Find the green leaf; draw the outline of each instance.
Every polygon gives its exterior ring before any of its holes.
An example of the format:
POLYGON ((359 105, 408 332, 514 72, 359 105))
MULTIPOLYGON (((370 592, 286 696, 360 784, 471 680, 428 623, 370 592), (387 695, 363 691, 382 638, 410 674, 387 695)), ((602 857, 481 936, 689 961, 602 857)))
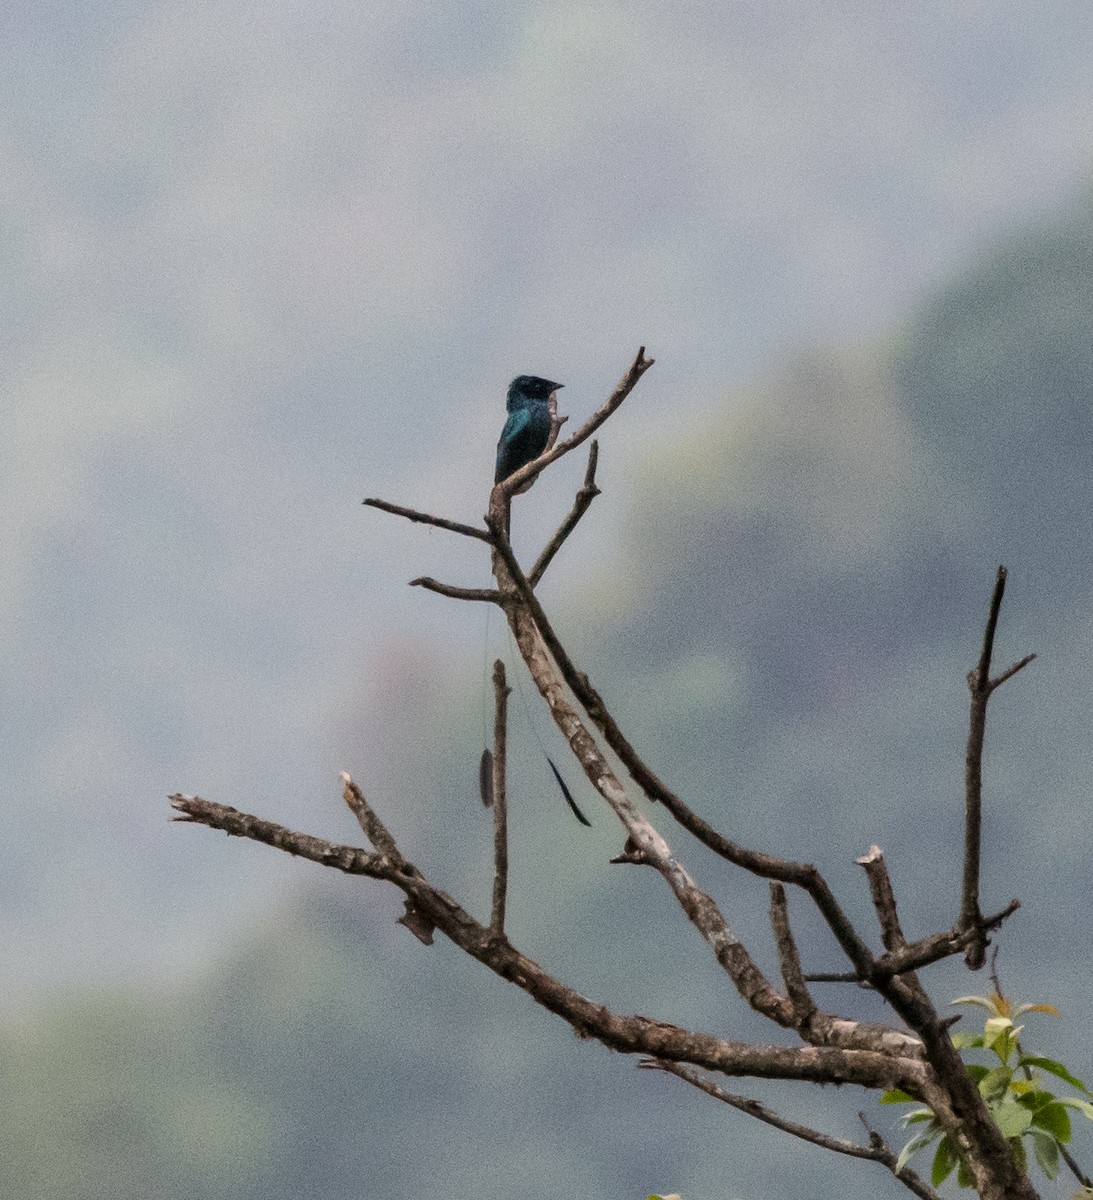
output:
POLYGON ((920 1135, 910 1140, 901 1150, 896 1162, 895 1170, 897 1174, 902 1169, 913 1154, 931 1143, 937 1135, 932 1133, 927 1135, 920 1135))
POLYGON ((984 1026, 984 1038, 988 1047, 1002 1034, 1008 1033, 1013 1027, 1013 1023, 1010 1018, 1002 1016, 988 1018, 984 1026))
POLYGON ((1049 1058, 1041 1056, 1023 1056, 1017 1065, 1021 1067, 1028 1066, 1038 1068, 1058 1077, 1071 1085, 1088 1094, 1088 1090, 1082 1081, 1075 1076, 1062 1064, 1049 1058))
POLYGON ((1021 1171, 1027 1174, 1028 1168, 1028 1159, 1024 1144, 1020 1137, 1010 1139, 1009 1144, 1011 1148, 1015 1159, 1021 1171))
POLYGON ((882 1094, 879 1099, 880 1104, 892 1104, 909 1102, 913 1103, 917 1102, 916 1098, 899 1089, 890 1089, 882 1094))
POLYGON ((1005 1094, 1013 1074, 1008 1067, 1001 1066, 987 1072, 978 1082, 978 1088, 982 1096, 989 1101, 999 1098, 1005 1094))
POLYGON ((1033 1114, 1025 1106, 1009 1100, 1005 1100, 995 1106, 991 1106, 991 1113, 1000 1131, 1007 1139, 1019 1136, 1030 1126, 1033 1114))
POLYGON ((1088 1118, 1093 1120, 1093 1104, 1075 1097, 1059 1097, 1057 1103, 1077 1110, 1081 1112, 1088 1118))
POLYGON ((904 1126, 921 1123, 935 1120, 935 1115, 932 1110, 926 1108, 924 1109, 917 1109, 904 1115, 902 1119, 904 1126))
POLYGON ((1071 1122, 1065 1106, 1056 1100, 1038 1109, 1033 1115, 1032 1124, 1046 1131, 1060 1144, 1067 1144, 1071 1138, 1071 1122))
POLYGON ((1015 1027, 1009 1017, 996 1017, 988 1020, 984 1026, 984 1046, 993 1051, 1003 1062, 1007 1060, 1020 1033, 1022 1027, 1015 1027))
MULTIPOLYGON (((1055 1101, 1056 1095, 1033 1082, 1028 1087, 1026 1100, 1033 1109, 1038 1108, 1055 1101)), ((1011 1084, 1011 1091, 1015 1090, 1018 1080, 1011 1084)))
POLYGON ((931 1182, 935 1187, 943 1183, 957 1165, 958 1158, 949 1139, 946 1135, 940 1141, 932 1163, 931 1172, 931 1182))
POLYGON ((982 1034, 978 1033, 965 1032, 952 1035, 951 1039, 954 1046, 958 1050, 970 1048, 979 1048, 984 1046, 984 1038, 982 1034))
POLYGON ((1032 1126, 1025 1134, 1032 1139, 1036 1161, 1047 1178, 1054 1179, 1058 1173, 1059 1159, 1058 1145, 1055 1139, 1048 1133, 1032 1126))
POLYGON ((957 1176, 957 1182, 959 1187, 964 1188, 970 1188, 974 1186, 974 1179, 966 1163, 962 1159, 958 1161, 957 1176))
POLYGON ((984 1065, 980 1064, 966 1064, 966 1070, 968 1074, 978 1085, 985 1076, 990 1073, 990 1069, 984 1065))

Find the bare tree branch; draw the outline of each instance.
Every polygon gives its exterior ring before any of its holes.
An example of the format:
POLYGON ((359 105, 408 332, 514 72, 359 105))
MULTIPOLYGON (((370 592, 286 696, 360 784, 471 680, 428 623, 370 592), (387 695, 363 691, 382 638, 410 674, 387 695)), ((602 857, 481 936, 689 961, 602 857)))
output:
POLYGON ((727 1075, 793 1079, 822 1083, 851 1083, 874 1089, 900 1088, 919 1095, 927 1082, 926 1064, 876 1052, 811 1046, 798 1049, 735 1042, 638 1015, 624 1016, 590 1000, 563 983, 467 913, 450 896, 434 886, 409 861, 328 842, 198 797, 175 795, 169 798, 179 820, 202 824, 263 843, 323 865, 389 882, 405 893, 419 919, 431 923, 463 951, 521 989, 543 1007, 563 1018, 581 1036, 594 1038, 613 1050, 688 1063, 727 1075))
POLYGON ((637 1064, 642 1068, 659 1070, 676 1076, 707 1094, 759 1120, 793 1136, 833 1152, 882 1164, 923 1200, 940 1200, 937 1194, 913 1171, 908 1168, 896 1171, 897 1157, 877 1134, 869 1129, 871 1146, 862 1146, 848 1140, 824 1133, 784 1117, 756 1100, 727 1091, 691 1067, 663 1060, 647 1059, 637 1064))
MULTIPOLYGON (((889 952, 897 954, 908 947, 899 919, 894 893, 882 850, 874 844, 867 855, 860 857, 857 861, 865 870, 873 903, 881 926, 883 944, 889 952)), ((902 982, 914 991, 920 1003, 928 1004, 928 999, 915 973, 905 973, 900 976, 902 982)))
POLYGON ((347 805, 357 818, 363 832, 376 850, 396 861, 402 861, 394 839, 382 821, 368 803, 360 789, 347 772, 342 772, 341 777, 343 784, 343 797, 347 805))
POLYGON ((594 439, 591 444, 588 463, 583 484, 576 496, 575 502, 571 510, 538 557, 528 576, 529 584, 532 588, 536 587, 550 563, 596 497, 601 493, 595 482, 595 475, 598 459, 598 442, 594 439))
MULTIPOLYGON (((1010 1156, 1008 1148, 952 1043, 945 1025, 921 989, 892 975, 876 974, 873 957, 845 916, 819 874, 813 867, 776 860, 763 862, 752 851, 739 855, 740 848, 728 843, 726 858, 744 860, 753 870, 757 865, 767 877, 800 884, 809 890, 860 975, 869 980, 922 1040, 926 1055, 938 1076, 930 1081, 931 1105, 944 1129, 963 1147, 966 1143, 974 1150, 968 1154, 969 1171, 986 1195, 1030 1198, 1036 1194, 1010 1156)), ((566 681, 601 730, 614 724, 603 709, 604 724, 585 699, 603 705, 585 677, 574 670, 514 558, 502 525, 492 510, 486 522, 494 536, 494 569, 500 590, 506 597, 515 592, 518 602, 504 604, 512 624, 525 614, 547 644, 566 681)), ((655 860, 649 848, 628 826, 631 855, 640 852, 655 860)), ((530 669, 533 664, 524 644, 520 645, 530 669)), ((679 803, 679 812, 689 819, 694 816, 679 803)), ((624 757, 608 736, 608 744, 624 757)), ((755 999, 741 990, 755 1007, 755 999)), ((539 688, 551 703, 542 683, 539 688)))
POLYGON ((494 663, 493 678, 495 705, 494 730, 494 746, 492 760, 492 804, 494 820, 494 874, 490 929, 495 935, 503 936, 504 930, 508 872, 506 769, 507 761, 507 699, 510 692, 506 682, 504 662, 498 658, 494 663))
POLYGON ((1014 899, 1003 909, 994 915, 982 918, 981 929, 962 930, 950 930, 928 936, 907 946, 901 950, 884 954, 875 960, 869 976, 864 977, 854 972, 809 972, 804 976, 807 982, 832 982, 851 983, 871 988, 871 979, 877 980, 914 971, 962 952, 972 940, 982 932, 992 932, 1021 907, 1020 900, 1014 899))
POLYGON ((859 861, 865 869, 885 951, 876 956, 853 925, 816 867, 748 849, 713 829, 656 776, 623 735, 599 693, 574 665, 535 594, 535 587, 599 491, 595 483, 597 444, 592 444, 584 482, 570 511, 526 575, 507 538, 510 497, 528 488, 545 468, 591 436, 623 402, 652 362, 641 349, 609 400, 568 439, 561 439, 556 397, 550 401, 551 431, 545 452, 492 488, 484 530, 369 498, 365 504, 489 543, 496 589, 463 588, 420 576, 412 584, 454 599, 497 603, 503 610, 531 676, 576 759, 623 826, 626 845, 614 861, 647 865, 659 873, 746 1003, 781 1027, 795 1029, 806 1044, 792 1048, 735 1043, 640 1016, 623 1016, 582 996, 519 952, 504 935, 508 880, 505 782, 507 685, 503 664, 495 664, 494 751, 483 753, 482 798, 494 803, 494 874, 489 925, 481 924, 402 856, 394 839, 347 775, 344 795, 375 851, 330 843, 195 797, 171 797, 178 819, 206 824, 342 870, 392 883, 406 898, 402 924, 428 945, 437 929, 460 948, 568 1022, 580 1036, 594 1037, 614 1050, 650 1056, 645 1065, 664 1070, 781 1129, 837 1152, 880 1162, 925 1200, 937 1197, 913 1172, 896 1169, 896 1156, 869 1126, 870 1146, 861 1146, 788 1121, 754 1101, 726 1092, 693 1070, 900 1089, 926 1103, 964 1162, 983 1200, 1034 1200, 1035 1194, 951 1040, 951 1019, 942 1019, 915 974, 919 968, 963 950, 970 966, 982 965, 987 935, 1019 907, 1017 901, 986 919, 979 906, 983 747, 990 694, 1034 659, 1027 655, 992 680, 991 660, 1007 572, 998 570, 979 661, 968 680, 972 699, 965 762, 965 844, 960 913, 952 929, 907 943, 884 858, 877 846, 859 861), (770 882, 770 914, 786 995, 763 974, 713 898, 701 889, 652 823, 634 804, 595 736, 599 735, 647 797, 662 804, 673 819, 721 858, 770 882), (805 975, 788 917, 787 883, 807 892, 849 960, 851 972, 805 975), (807 984, 819 980, 853 981, 876 990, 908 1028, 855 1021, 818 1010, 807 984))
POLYGON ((413 522, 427 524, 469 537, 489 542, 490 538, 488 533, 481 529, 398 505, 376 498, 365 498, 362 504, 396 515, 402 516, 413 522))
MULTIPOLYGON (((999 566, 978 665, 967 677, 971 696, 970 724, 965 757, 965 832, 962 898, 958 925, 971 929, 977 928, 981 916, 979 906, 979 883, 981 827, 982 758, 985 734, 987 705, 991 691, 989 677, 994 638, 1007 577, 1006 568, 999 566)), ((974 946, 969 946, 967 953, 968 966, 982 966, 986 947, 978 937, 974 946)))
POLYGON ((878 1161, 884 1165, 915 1194, 924 1200, 940 1200, 938 1194, 924 1182, 917 1173, 907 1167, 898 1168, 898 1157, 891 1149, 881 1135, 872 1129, 863 1113, 859 1113, 859 1117, 869 1136, 871 1147, 879 1152, 878 1161))
POLYGON ((177 811, 176 821, 198 823, 221 830, 230 835, 258 841, 288 853, 352 874, 364 875, 376 879, 391 879, 398 871, 401 856, 369 852, 360 848, 332 843, 261 819, 228 806, 204 800, 200 797, 175 794, 169 797, 170 804, 177 811))
POLYGON ((874 1048, 903 1057, 922 1058, 925 1050, 920 1039, 883 1025, 852 1020, 819 1010, 807 987, 806 977, 802 973, 798 950, 789 922, 785 890, 783 884, 770 882, 770 918, 778 950, 781 970, 795 1016, 795 1026, 800 1035, 811 1044, 874 1048))
POLYGON ((845 983, 854 984, 866 990, 872 990, 872 984, 853 972, 806 972, 803 977, 806 982, 835 983, 845 983))
POLYGON ((864 867, 869 883, 871 895, 881 927, 883 942, 887 950, 894 952, 905 949, 906 942, 898 917, 895 899, 882 851, 878 846, 872 845, 868 854, 857 859, 858 864, 864 867))
POLYGON ((500 603, 500 593, 495 589, 483 589, 469 588, 446 584, 429 577, 419 577, 410 581, 409 586, 414 587, 420 587, 448 598, 467 601, 500 603))
POLYGON ((971 696, 969 728, 965 757, 965 820, 964 861, 961 906, 956 928, 974 931, 965 953, 966 962, 971 969, 981 968, 985 960, 987 938, 979 902, 982 797, 982 763, 988 701, 993 691, 1034 659, 1034 655, 1025 656, 992 682, 990 675, 994 641, 1008 574, 1004 566, 998 567, 978 664, 967 678, 971 696))
MULTIPOLYGON (((747 1002, 779 1024, 797 1027, 792 1005, 775 991, 734 935, 712 899, 697 888, 648 821, 635 810, 603 756, 568 701, 554 669, 556 664, 568 683, 571 673, 577 688, 588 688, 587 677, 577 674, 521 570, 504 531, 501 498, 495 488, 487 523, 495 538, 494 570, 505 610, 522 656, 555 720, 594 787, 606 798, 626 828, 628 836, 623 854, 612 861, 640 863, 655 867, 669 883, 687 914, 705 938, 747 1002), (568 674, 558 660, 568 663, 568 674)), ((804 1024, 810 1040, 816 1045, 867 1046, 889 1053, 921 1057, 922 1047, 918 1040, 896 1030, 817 1013, 804 1024)), ((872 964, 872 957, 862 943, 866 963, 872 964)))
POLYGON ((790 928, 784 885, 773 881, 769 883, 770 899, 770 918, 778 950, 781 972, 799 1027, 805 1025, 816 1012, 817 1007, 807 987, 801 968, 799 953, 790 928))

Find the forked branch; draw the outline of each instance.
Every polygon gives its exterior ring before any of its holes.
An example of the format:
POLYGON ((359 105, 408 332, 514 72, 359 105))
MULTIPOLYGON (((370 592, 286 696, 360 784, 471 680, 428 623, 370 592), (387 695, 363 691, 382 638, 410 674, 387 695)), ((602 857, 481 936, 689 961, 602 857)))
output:
POLYGON ((551 407, 551 435, 544 453, 492 488, 484 529, 370 498, 366 505, 490 544, 496 588, 462 588, 422 576, 412 584, 452 599, 497 603, 505 613, 521 656, 576 760, 621 824, 626 844, 614 862, 649 866, 661 876, 742 997, 754 1010, 801 1037, 800 1047, 761 1046, 724 1039, 641 1016, 624 1016, 582 996, 521 953, 506 937, 505 918, 509 885, 506 773, 507 680, 503 663, 494 664, 494 750, 484 752, 480 776, 483 799, 493 807, 493 882, 488 925, 480 923, 401 854, 395 839, 353 781, 344 775, 344 796, 372 850, 331 843, 195 797, 171 796, 178 820, 202 823, 341 870, 391 883, 405 895, 404 925, 428 945, 437 929, 471 956, 568 1022, 575 1031, 618 1051, 648 1056, 642 1065, 669 1072, 760 1120, 838 1153, 879 1162, 924 1200, 937 1200, 933 1191, 905 1167, 872 1129, 866 1147, 790 1122, 758 1103, 725 1091, 695 1068, 722 1074, 901 1089, 925 1102, 961 1153, 982 1197, 1031 1200, 1034 1195, 952 1043, 948 1029, 915 974, 920 967, 964 950, 970 966, 981 960, 987 935, 1017 908, 1017 900, 990 918, 979 909, 982 761, 987 702, 991 692, 1033 660, 1031 654, 991 680, 990 668, 1006 573, 998 572, 979 663, 968 679, 973 701, 965 763, 965 853, 960 914, 952 929, 907 942, 882 853, 875 847, 860 861, 866 871, 885 952, 874 955, 815 866, 751 850, 712 828, 653 772, 623 734, 598 691, 574 664, 536 595, 535 587, 596 496, 597 443, 593 441, 583 483, 569 512, 527 573, 520 565, 508 537, 509 505, 544 469, 589 438, 619 407, 652 363, 641 349, 609 399, 569 439, 558 438, 564 419, 551 407), (712 896, 703 891, 655 825, 633 801, 598 738, 617 758, 643 793, 717 856, 770 882, 770 918, 785 992, 766 977, 712 896), (851 963, 851 972, 806 974, 789 921, 785 884, 805 890, 851 963), (819 1010, 807 985, 817 979, 849 980, 877 990, 907 1028, 858 1021, 819 1010))
POLYGON ((982 805, 982 763, 986 726, 987 705, 993 691, 1034 660, 1035 654, 1025 656, 992 681, 990 676, 995 636, 1008 574, 1005 566, 998 566, 978 664, 967 676, 971 695, 969 729, 965 757, 965 824, 962 896, 957 928, 972 934, 965 952, 967 964, 973 969, 981 968, 985 960, 987 940, 979 898, 982 805))

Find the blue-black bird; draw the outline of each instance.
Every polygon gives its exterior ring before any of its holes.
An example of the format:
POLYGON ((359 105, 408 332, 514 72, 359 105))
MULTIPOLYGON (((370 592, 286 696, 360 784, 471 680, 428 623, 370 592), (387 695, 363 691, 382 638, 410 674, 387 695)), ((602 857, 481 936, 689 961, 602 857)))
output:
POLYGON ((497 448, 495 483, 502 481, 543 452, 549 438, 551 423, 548 403, 551 394, 564 385, 535 376, 521 375, 513 380, 508 390, 507 399, 508 417, 500 437, 497 448))
MULTIPOLYGON (((499 440, 497 448, 495 483, 499 483, 536 458, 545 450, 551 430, 549 403, 551 395, 564 385, 537 376, 521 375, 514 379, 508 389, 506 407, 509 414, 499 440)), ((492 804, 492 753, 486 748, 480 760, 480 788, 483 801, 487 806, 492 804)), ((566 801, 579 822, 587 826, 591 824, 580 810, 556 766, 547 755, 547 760, 566 801)))

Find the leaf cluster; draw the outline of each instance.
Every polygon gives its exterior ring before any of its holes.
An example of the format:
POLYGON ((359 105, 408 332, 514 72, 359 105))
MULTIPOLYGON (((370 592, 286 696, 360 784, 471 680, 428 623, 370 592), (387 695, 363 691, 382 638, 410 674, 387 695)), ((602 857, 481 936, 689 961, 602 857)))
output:
MULTIPOLYGON (((992 1064, 966 1063, 967 1073, 973 1078, 997 1126, 1008 1141, 1021 1168, 1027 1169, 1029 1144, 1038 1165, 1049 1180, 1058 1175, 1060 1148, 1071 1141, 1072 1130, 1069 1110, 1073 1109, 1093 1121, 1092 1093, 1064 1064, 1045 1056, 1025 1053, 1019 1038, 1025 1026, 1014 1023, 1028 1012, 1061 1016, 1053 1005, 1040 1003, 1012 1005, 1008 998, 995 991, 987 996, 963 996, 952 1003, 982 1007, 987 1014, 982 1033, 953 1034, 952 1042, 959 1051, 984 1050, 994 1056, 992 1064), (1043 1085, 1041 1072, 1058 1078, 1079 1091, 1083 1096, 1058 1096, 1043 1085)), ((899 1170, 912 1155, 937 1141, 931 1168, 931 1182, 936 1188, 955 1171, 959 1187, 973 1187, 973 1178, 930 1107, 917 1107, 903 1116, 903 1125, 923 1127, 905 1144, 897 1159, 899 1170)), ((914 1102, 914 1098, 897 1088, 882 1094, 881 1104, 914 1102)))

